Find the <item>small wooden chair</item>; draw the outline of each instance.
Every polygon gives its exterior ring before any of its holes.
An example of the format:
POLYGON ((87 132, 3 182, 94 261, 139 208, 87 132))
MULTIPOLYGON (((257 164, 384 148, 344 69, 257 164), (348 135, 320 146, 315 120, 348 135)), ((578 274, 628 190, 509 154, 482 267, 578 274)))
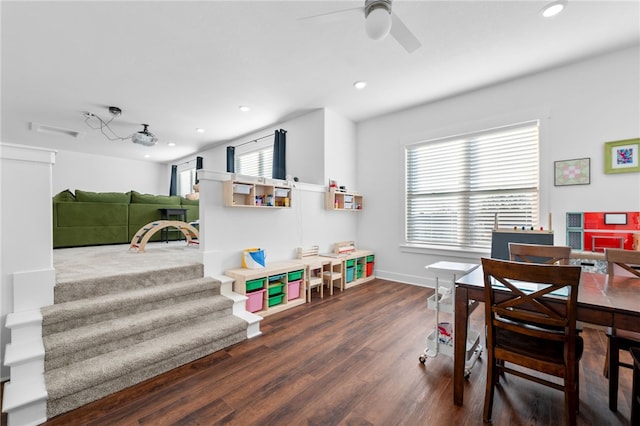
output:
POLYGON ((319 257, 319 246, 313 246, 309 249, 297 248, 297 258, 305 261, 306 266, 305 270, 306 278, 306 292, 307 302, 311 302, 311 290, 316 287, 320 293, 320 297, 323 298, 323 267, 326 262, 323 258, 319 257))
POLYGON ((333 295, 333 288, 336 282, 338 283, 338 287, 341 291, 344 290, 344 281, 343 260, 338 258, 329 258, 330 260, 329 264, 325 266, 323 273, 323 278, 324 282, 329 288, 330 294, 333 295))
POLYGON ((571 253, 571 246, 557 246, 549 245, 529 244, 515 243, 511 242, 508 244, 509 250, 510 260, 515 261, 529 263, 568 265, 571 253))
MULTIPOLYGON (((613 411, 617 411, 617 397, 619 381, 619 367, 633 368, 632 364, 621 362, 619 355, 620 351, 628 351, 633 347, 640 347, 640 333, 612 328, 608 328, 606 332, 609 342, 605 359, 604 374, 609 380, 609 408, 613 411)), ((611 249, 607 248, 605 251, 605 259, 607 262, 607 269, 608 281, 612 281, 615 275, 623 275, 640 278, 640 269, 636 269, 640 264, 640 251, 625 250, 619 249, 611 249)))
POLYGON ((563 391, 565 396, 565 423, 572 426, 576 424, 579 399, 579 363, 583 350, 583 342, 576 329, 577 299, 581 268, 577 266, 534 264, 482 258, 485 287, 485 312, 487 347, 488 354, 486 388, 483 415, 484 422, 490 422, 495 388, 501 373, 509 373, 563 391), (561 304, 549 304, 550 298, 557 302, 555 294, 560 290, 568 290, 568 294, 561 304), (545 379, 532 371, 542 372, 563 379, 562 385, 545 379), (537 290, 523 291, 517 281, 538 284, 537 290), (519 369, 510 368, 509 364, 519 365, 519 369))

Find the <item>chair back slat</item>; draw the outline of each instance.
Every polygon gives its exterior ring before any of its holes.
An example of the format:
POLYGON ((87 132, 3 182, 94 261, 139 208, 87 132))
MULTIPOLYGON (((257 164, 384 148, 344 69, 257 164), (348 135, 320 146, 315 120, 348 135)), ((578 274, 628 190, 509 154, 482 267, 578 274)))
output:
POLYGON ((309 248, 303 248, 299 247, 296 251, 297 259, 302 259, 310 257, 315 257, 319 255, 319 246, 313 246, 309 248))
POLYGON ((571 246, 556 246, 550 245, 528 244, 509 242, 509 253, 511 261, 517 261, 527 263, 534 263, 553 264, 568 265, 571 253, 571 246))
POLYGON ((640 251, 617 249, 611 249, 607 248, 605 251, 605 259, 607 262, 607 272, 610 278, 615 275, 615 265, 616 265, 630 273, 630 274, 640 278, 640 251))

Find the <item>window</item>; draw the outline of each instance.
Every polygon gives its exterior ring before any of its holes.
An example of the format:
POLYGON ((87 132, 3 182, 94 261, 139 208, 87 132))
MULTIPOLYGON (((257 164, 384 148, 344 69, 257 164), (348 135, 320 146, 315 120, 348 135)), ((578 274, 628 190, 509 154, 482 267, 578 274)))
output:
POLYGON ((181 170, 178 173, 178 195, 183 196, 193 192, 193 186, 195 183, 196 174, 196 170, 195 165, 187 169, 181 170))
POLYGON ((468 248, 488 249, 491 245, 491 236, 496 214, 501 228, 537 226, 539 189, 538 152, 539 147, 538 122, 535 121, 459 136, 423 142, 406 147, 405 157, 406 183, 406 204, 405 237, 407 243, 468 248))
POLYGON ((273 144, 270 140, 269 146, 259 149, 239 154, 236 150, 235 163, 235 172, 239 174, 253 176, 271 178, 272 176, 273 158, 273 144))

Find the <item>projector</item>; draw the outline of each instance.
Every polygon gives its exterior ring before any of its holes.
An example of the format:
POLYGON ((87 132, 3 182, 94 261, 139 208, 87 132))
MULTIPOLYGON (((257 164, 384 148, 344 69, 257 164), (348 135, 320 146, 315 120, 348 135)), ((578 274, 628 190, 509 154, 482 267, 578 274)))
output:
POLYGON ((148 124, 143 124, 143 130, 133 134, 131 137, 132 142, 146 146, 153 146, 157 143, 158 139, 153 134, 148 131, 148 124))

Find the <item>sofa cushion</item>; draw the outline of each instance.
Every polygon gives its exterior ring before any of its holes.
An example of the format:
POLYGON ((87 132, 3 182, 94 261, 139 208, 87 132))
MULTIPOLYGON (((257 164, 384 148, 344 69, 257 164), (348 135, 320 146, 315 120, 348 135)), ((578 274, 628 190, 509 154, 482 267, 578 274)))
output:
POLYGON ((78 228, 78 233, 82 233, 80 227, 98 227, 103 226, 107 227, 116 226, 122 226, 126 227, 128 223, 128 204, 122 203, 113 203, 109 204, 103 203, 86 203, 77 202, 73 203, 54 203, 54 214, 56 219, 54 223, 54 227, 61 227, 78 228))
POLYGON ((131 197, 129 192, 125 193, 117 192, 92 192, 80 190, 76 189, 76 200, 80 202, 108 203, 129 203, 131 197))
POLYGON ((182 206, 189 205, 199 205, 199 193, 193 193, 192 194, 188 194, 184 197, 181 197, 181 204, 182 206))
POLYGON ((161 204, 167 206, 179 206, 181 201, 179 196, 170 196, 147 194, 142 194, 135 191, 131 191, 131 204, 161 204))
POLYGON ((117 226, 88 226, 66 227, 54 227, 53 232, 53 247, 56 248, 86 246, 112 244, 120 244, 129 243, 131 239, 128 237, 127 226, 121 225, 117 226))
POLYGON ((53 197, 53 201, 56 202, 75 202, 76 198, 74 194, 68 189, 65 190, 60 192, 53 197))

